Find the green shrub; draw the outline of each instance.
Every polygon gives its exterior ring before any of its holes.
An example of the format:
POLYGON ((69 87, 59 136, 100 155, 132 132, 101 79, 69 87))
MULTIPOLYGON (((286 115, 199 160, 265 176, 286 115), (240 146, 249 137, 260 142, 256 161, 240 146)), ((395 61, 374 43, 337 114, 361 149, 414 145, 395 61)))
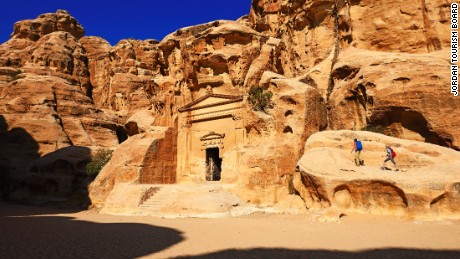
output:
POLYGON ((106 164, 109 162, 112 156, 113 151, 108 149, 99 149, 96 153, 92 158, 90 162, 86 165, 86 172, 88 175, 97 176, 97 175, 101 170, 104 166, 106 164))
POLYGON ((248 99, 253 108, 253 110, 266 112, 266 109, 272 107, 272 101, 271 101, 273 94, 271 91, 267 91, 269 87, 254 87, 254 86, 250 88, 249 95, 248 99))

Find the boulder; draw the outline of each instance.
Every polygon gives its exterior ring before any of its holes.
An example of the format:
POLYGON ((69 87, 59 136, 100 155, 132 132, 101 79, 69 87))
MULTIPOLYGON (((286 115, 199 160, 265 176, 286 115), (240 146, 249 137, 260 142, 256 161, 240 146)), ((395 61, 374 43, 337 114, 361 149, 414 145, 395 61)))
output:
POLYGON ((460 219, 460 208, 454 204, 460 204, 460 184, 458 180, 457 171, 460 162, 460 155, 457 151, 431 144, 395 138, 372 132, 340 130, 342 131, 326 131, 314 134, 306 141, 303 155, 297 165, 297 171, 294 175, 293 182, 294 187, 303 199, 307 208, 314 209, 332 207, 347 212, 369 213, 376 215, 393 215, 406 216, 410 218, 419 217, 427 219, 450 218, 460 219), (364 150, 360 157, 365 161, 365 166, 356 166, 353 161, 355 155, 350 153, 354 137, 362 141, 364 150), (381 168, 386 155, 385 145, 390 145, 397 154, 395 158, 399 171, 391 170, 395 167, 389 161, 383 171, 381 168))
POLYGON ((155 121, 155 117, 153 116, 152 112, 148 110, 143 110, 145 111, 139 111, 134 114, 126 121, 125 126, 124 126, 129 137, 140 133, 144 133, 154 130, 152 131, 156 130, 156 127, 153 127, 155 121))
POLYGON ((133 136, 124 142, 115 150, 111 159, 103 168, 94 181, 89 187, 89 196, 94 207, 102 207, 115 186, 123 183, 128 184, 132 183, 145 184, 168 184, 175 183, 176 157, 176 135, 174 129, 161 127, 157 127, 154 131, 133 136))

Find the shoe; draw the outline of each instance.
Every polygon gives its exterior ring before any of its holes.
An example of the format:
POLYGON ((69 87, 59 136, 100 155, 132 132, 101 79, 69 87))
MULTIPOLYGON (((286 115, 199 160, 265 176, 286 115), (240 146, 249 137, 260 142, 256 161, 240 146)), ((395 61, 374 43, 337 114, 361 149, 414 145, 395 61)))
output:
POLYGON ((394 170, 397 171, 399 171, 399 169, 394 170))

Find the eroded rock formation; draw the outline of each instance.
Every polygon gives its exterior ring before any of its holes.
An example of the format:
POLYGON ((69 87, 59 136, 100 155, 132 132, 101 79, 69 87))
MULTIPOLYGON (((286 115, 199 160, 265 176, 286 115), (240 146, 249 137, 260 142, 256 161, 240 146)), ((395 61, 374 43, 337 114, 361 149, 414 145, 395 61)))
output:
MULTIPOLYGON (((317 208, 334 207, 343 211, 351 211, 365 213, 399 215, 411 217, 426 217, 430 218, 445 217, 459 218, 459 208, 455 205, 460 203, 460 186, 456 169, 459 165, 460 155, 457 151, 431 144, 394 138, 375 133, 341 130, 343 131, 326 131, 312 135, 305 144, 304 153, 297 166, 297 171, 294 176, 294 186, 305 202, 306 207, 312 209, 317 208), (384 159, 385 151, 385 145, 391 145, 397 154, 396 161, 399 166, 400 171, 389 171, 380 169, 384 159), (351 161, 353 156, 350 152, 355 137, 362 141, 365 151, 361 156, 365 161, 365 166, 356 167, 351 161)), ((387 167, 394 169, 392 164, 388 162, 387 167)))
POLYGON ((459 134, 457 130, 460 126, 455 117, 460 106, 460 102, 446 89, 450 76, 450 62, 445 58, 449 56, 448 50, 427 54, 414 54, 388 53, 381 55, 377 52, 366 51, 350 48, 341 54, 331 74, 335 88, 330 95, 330 129, 360 129, 364 127, 381 127, 383 132, 392 136, 437 144, 459 150, 459 134))
POLYGON ((0 46, 0 66, 4 67, 2 71, 3 78, 0 93, 0 105, 1 113, 10 128, 21 127, 28 131, 38 143, 42 154, 46 154, 59 148, 71 145, 112 147, 118 143, 115 133, 117 126, 116 117, 111 116, 96 108, 88 94, 92 87, 90 83, 88 70, 86 66, 87 60, 84 49, 77 39, 83 35, 83 29, 69 14, 63 11, 59 11, 55 14, 48 14, 40 16, 35 20, 16 23, 12 39, 0 46), (33 35, 38 35, 32 40, 26 33, 29 27, 33 35))
MULTIPOLYGON (((80 24, 65 11, 59 11, 54 14, 44 14, 33 20, 22 21, 15 24, 15 30, 10 40, 0 46, 0 109, 2 124, 2 129, 4 140, 1 145, 2 177, 15 182, 17 174, 23 174, 29 172, 33 174, 44 174, 49 171, 40 170, 33 172, 33 161, 42 156, 68 146, 80 146, 98 148, 103 147, 110 148, 118 145, 116 131, 118 127, 116 116, 104 112, 96 107, 88 94, 92 88, 88 72, 86 52, 78 41, 84 32, 80 24)), ((67 187, 62 185, 57 193, 64 193, 67 187)), ((51 161, 47 168, 53 168, 51 161)))
POLYGON ((137 134, 121 144, 115 151, 111 160, 103 169, 93 183, 89 186, 90 196, 93 206, 99 207, 103 205, 112 190, 116 184, 126 184, 135 183, 140 184, 163 183, 175 183, 175 171, 176 167, 175 154, 174 130, 163 127, 152 127, 147 133, 137 134))
POLYGON ((259 32, 281 39, 281 48, 278 62, 285 77, 299 76, 302 81, 316 87, 327 101, 329 110, 328 127, 332 129, 360 129, 366 127, 381 127, 383 132, 399 137, 424 141, 458 149, 458 137, 456 120, 448 117, 457 113, 459 102, 451 95, 446 87, 449 83, 449 65, 450 29, 448 23, 449 5, 448 1, 423 1, 419 3, 401 3, 393 1, 376 3, 372 1, 289 1, 254 0, 249 17, 249 24, 259 32))

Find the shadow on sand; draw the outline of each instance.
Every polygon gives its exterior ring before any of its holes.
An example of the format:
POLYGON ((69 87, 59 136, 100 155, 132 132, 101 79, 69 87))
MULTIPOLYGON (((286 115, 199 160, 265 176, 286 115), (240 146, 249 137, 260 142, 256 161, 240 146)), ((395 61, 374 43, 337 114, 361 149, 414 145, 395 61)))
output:
POLYGON ((181 232, 168 228, 136 223, 100 223, 84 221, 80 221, 72 217, 64 216, 54 216, 53 214, 70 212, 52 208, 15 205, 0 203, 0 254, 0 258, 133 258, 150 255, 165 249, 184 240, 181 232))
POLYGON ((460 251, 442 251, 426 250, 394 248, 384 249, 368 250, 357 252, 338 251, 328 250, 296 250, 277 248, 255 248, 257 249, 239 250, 231 249, 202 255, 178 257, 178 258, 201 259, 222 258, 220 259, 233 258, 243 259, 248 258, 262 258, 266 259, 270 258, 277 259, 291 258, 300 259, 304 258, 307 259, 347 259, 364 258, 400 259, 398 258, 407 259, 413 258, 420 259, 456 259, 460 258, 460 251))
MULTIPOLYGON (((73 213, 74 211, 49 207, 6 204, 0 202, 0 258, 135 258, 144 256, 158 258, 155 254, 185 240, 183 233, 174 229, 137 223, 108 223, 81 221, 73 217, 56 215, 64 213, 73 213)), ((334 259, 373 258, 433 259, 438 258, 443 259, 460 258, 460 251, 450 250, 434 250, 395 248, 368 250, 355 252, 332 250, 299 250, 280 248, 254 248, 243 250, 230 249, 206 254, 178 257, 176 258, 201 258, 205 259, 218 258, 272 258, 276 259, 291 258, 309 258, 313 259, 330 258, 334 259)), ((225 240, 225 233, 223 233, 221 242, 225 240)), ((105 218, 100 216, 98 221, 105 218)))

